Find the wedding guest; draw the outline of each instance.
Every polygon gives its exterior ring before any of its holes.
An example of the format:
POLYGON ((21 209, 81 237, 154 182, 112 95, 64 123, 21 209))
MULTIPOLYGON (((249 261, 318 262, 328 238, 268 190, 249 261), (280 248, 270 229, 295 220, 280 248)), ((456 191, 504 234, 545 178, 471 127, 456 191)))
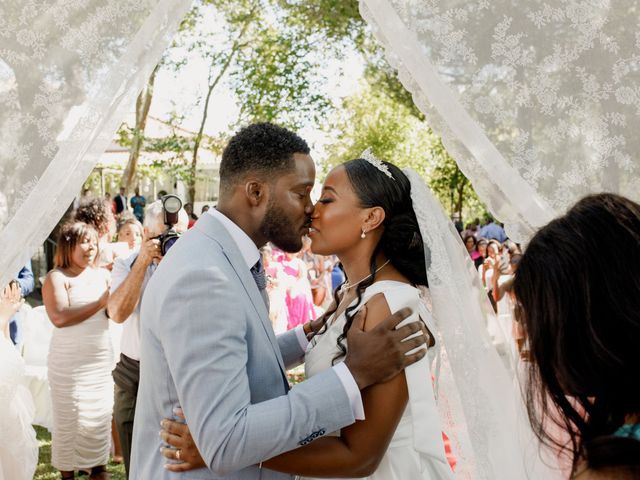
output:
POLYGON ((476 248, 477 243, 475 237, 469 234, 463 237, 465 246, 472 260, 475 262, 480 255, 476 248))
POLYGON ((288 313, 286 301, 287 289, 286 283, 284 277, 283 267, 281 261, 284 253, 268 242, 261 250, 267 282, 267 292, 269 299, 269 316, 273 329, 276 334, 280 334, 287 331, 288 317, 288 313))
MULTIPOLYGON (((145 213, 144 238, 129 257, 120 257, 115 260, 112 275, 111 293, 107 305, 107 315, 114 322, 122 325, 119 360, 113 372, 115 387, 114 417, 121 444, 125 468, 128 476, 130 461, 131 444, 139 376, 140 347, 139 326, 140 302, 147 284, 162 258, 158 237, 166 228, 162 203, 159 199, 148 206, 145 213)), ((178 222, 173 228, 181 234, 187 229, 188 217, 182 208, 178 215, 178 222)))
POLYGON ((55 327, 51 340, 48 362, 48 377, 51 390, 53 412, 52 465, 60 471, 63 479, 74 478, 74 470, 85 469, 91 470, 91 479, 109 479, 106 468, 109 457, 113 400, 113 382, 111 378, 112 358, 112 345, 109 333, 109 323, 105 310, 109 294, 109 272, 95 264, 98 256, 98 234, 92 226, 78 221, 62 226, 59 236, 54 269, 47 276, 42 289, 43 301, 49 318, 55 327))
POLYGON ((98 235, 99 250, 98 262, 97 266, 106 268, 109 270, 112 268, 115 254, 110 244, 116 232, 116 224, 115 219, 102 200, 94 199, 79 206, 74 215, 75 221, 86 223, 94 228, 98 235))
POLYGON ((119 193, 114 199, 115 204, 116 208, 116 215, 120 215, 124 211, 128 209, 128 204, 127 200, 126 191, 124 187, 120 187, 119 193))
POLYGON ((116 212, 116 207, 115 202, 112 198, 110 192, 106 192, 104 197, 104 201, 106 206, 108 210, 112 210, 111 211, 114 216, 116 212))
POLYGON ((288 322, 287 329, 290 330, 315 318, 315 312, 312 299, 311 288, 308 278, 306 265, 298 255, 285 252, 285 257, 282 262, 284 275, 286 282, 287 291, 286 296, 286 302, 288 313, 288 322))
POLYGON ((134 215, 139 222, 143 224, 144 218, 144 209, 146 205, 146 200, 144 196, 140 195, 139 188, 140 187, 136 187, 134 191, 135 195, 130 199, 130 204, 134 215))
POLYGON ((3 408, 0 417, 0 479, 23 480, 32 480, 38 461, 38 443, 35 432, 31 424, 33 420, 35 409, 32 397, 28 389, 23 385, 25 366, 24 361, 9 339, 8 323, 10 318, 18 311, 23 303, 19 283, 14 280, 10 284, 0 291, 0 404, 3 408))
POLYGON ((571 477, 577 479, 640 479, 640 394, 638 388, 640 324, 640 205, 615 194, 599 194, 586 197, 578 202, 565 214, 541 228, 531 240, 519 264, 513 289, 520 306, 516 312, 526 332, 531 358, 526 394, 529 416, 534 431, 542 441, 568 453, 571 460, 571 477), (553 425, 559 426, 569 440, 565 443, 551 433, 553 425))
POLYGON ((143 228, 139 221, 134 218, 129 218, 119 223, 117 237, 117 242, 126 242, 128 245, 130 250, 133 250, 141 244, 143 235, 143 228))
POLYGON ((487 256, 488 240, 483 238, 478 238, 476 245, 476 250, 478 254, 474 262, 476 269, 479 269, 484 262, 487 256))
POLYGON ((208 205, 203 205, 201 211, 201 215, 205 213, 209 210, 210 206, 208 205))
MULTIPOLYGON (((35 284, 30 257, 17 275, 15 279, 19 287, 22 298, 26 297, 33 292, 35 284)), ((20 350, 23 342, 23 325, 21 325, 21 320, 19 315, 15 315, 11 320, 9 325, 11 342, 12 341, 20 350)))
POLYGON ((496 223, 491 215, 487 215, 486 218, 487 223, 480 229, 479 236, 489 239, 494 239, 501 243, 505 241, 507 238, 506 234, 502 226, 501 226, 496 223))
POLYGON ((194 214, 193 208, 193 204, 191 203, 186 203, 184 206, 184 210, 187 212, 189 219, 188 229, 192 228, 195 223, 198 219, 198 216, 194 214))

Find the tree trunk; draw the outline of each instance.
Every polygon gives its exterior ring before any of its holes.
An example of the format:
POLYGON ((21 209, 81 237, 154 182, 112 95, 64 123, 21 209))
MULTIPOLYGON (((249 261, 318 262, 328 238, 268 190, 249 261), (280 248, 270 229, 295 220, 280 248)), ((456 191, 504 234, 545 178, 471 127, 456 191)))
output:
POLYGON ((458 184, 457 193, 457 199, 455 207, 455 211, 458 215, 458 217, 462 222, 462 212, 464 204, 464 195, 468 181, 461 173, 460 176, 460 180, 458 184))
POLYGON ((203 136, 204 127, 207 119, 210 99, 213 91, 226 72, 236 54, 239 50, 241 46, 241 41, 248 27, 252 21, 252 15, 249 15, 247 20, 235 41, 222 67, 213 81, 210 72, 208 85, 208 89, 204 104, 203 112, 198 132, 194 140, 194 145, 187 190, 190 203, 195 203, 196 187, 196 179, 198 153, 203 136))
POLYGON ((123 174, 122 185, 125 189, 127 195, 132 189, 136 173, 140 151, 144 141, 144 133, 147 119, 153 95, 153 88, 156 74, 160 65, 158 64, 153 70, 145 87, 138 96, 136 103, 136 123, 134 128, 132 144, 130 150, 128 162, 123 174))

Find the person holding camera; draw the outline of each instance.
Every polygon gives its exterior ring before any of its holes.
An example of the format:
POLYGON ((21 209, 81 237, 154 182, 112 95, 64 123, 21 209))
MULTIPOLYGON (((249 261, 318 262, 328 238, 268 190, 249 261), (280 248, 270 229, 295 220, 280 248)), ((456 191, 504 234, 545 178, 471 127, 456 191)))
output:
POLYGON ((168 196, 161 200, 155 201, 146 209, 143 240, 140 248, 127 258, 117 258, 114 264, 112 275, 111 295, 107 304, 107 314, 115 323, 123 323, 120 359, 113 373, 115 392, 114 415, 119 436, 121 441, 126 470, 128 476, 135 408, 139 377, 140 342, 139 337, 139 326, 140 302, 146 286, 166 251, 179 234, 187 229, 188 219, 186 211, 180 207, 179 199, 174 196, 168 196), (168 207, 170 201, 174 208, 168 207))

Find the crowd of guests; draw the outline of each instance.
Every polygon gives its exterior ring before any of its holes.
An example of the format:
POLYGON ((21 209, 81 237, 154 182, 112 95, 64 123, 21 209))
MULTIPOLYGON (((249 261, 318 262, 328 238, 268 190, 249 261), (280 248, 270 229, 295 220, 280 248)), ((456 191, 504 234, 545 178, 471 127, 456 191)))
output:
POLYGON ((270 319, 276 334, 292 329, 322 315, 333 301, 333 291, 346 279, 336 256, 328 257, 313 254, 310 250, 311 241, 305 237, 302 250, 296 253, 287 253, 270 244, 262 248, 263 261, 267 278, 267 290, 270 302, 270 319))
MULTIPOLYGON (((543 227, 531 240, 525 252, 507 238, 502 227, 489 219, 483 226, 472 223, 460 234, 497 314, 496 325, 487 325, 497 346, 508 360, 527 359, 525 390, 531 424, 541 440, 568 454, 567 475, 576 478, 640 478, 640 399, 635 376, 639 367, 637 349, 640 333, 638 280, 640 276, 640 205, 617 195, 599 194, 579 201, 568 213, 543 227)), ((142 219, 124 209, 115 214, 110 200, 95 199, 82 202, 60 229, 54 267, 41 288, 46 312, 54 328, 49 350, 48 371, 53 410, 52 465, 61 471, 62 478, 74 478, 74 471, 87 471, 92 479, 109 478, 105 468, 113 445, 121 443, 124 459, 128 464, 139 363, 138 315, 141 295, 162 256, 156 237, 165 230, 162 202, 156 201, 147 207, 142 219)), ((345 278, 334 258, 312 255, 307 241, 302 251, 292 255, 269 245, 262 249, 275 331, 290 329, 322 313, 332 301, 332 292, 345 278)), ((15 432, 15 425, 24 425, 29 413, 28 398, 12 390, 1 389, 4 410, 0 423, 4 432, 12 432, 11 441, 0 441, 0 466, 8 479, 13 465, 33 461, 34 431, 15 432)), ((16 364, 16 368, 1 368, 0 383, 12 383, 6 376, 20 374, 18 357, 4 348, 10 341, 9 323, 23 302, 19 282, 13 282, 0 292, 0 352, 4 366, 16 364)), ((182 210, 175 230, 186 231, 194 215, 182 210)))
POLYGON ((489 318, 487 328, 494 344, 510 369, 514 370, 519 360, 527 358, 528 352, 521 324, 517 321, 514 310, 516 303, 513 291, 513 286, 518 265, 522 257, 521 246, 508 238, 502 225, 499 224, 488 214, 482 226, 478 218, 466 225, 464 230, 460 233, 464 244, 473 262, 492 307, 496 316, 489 318))

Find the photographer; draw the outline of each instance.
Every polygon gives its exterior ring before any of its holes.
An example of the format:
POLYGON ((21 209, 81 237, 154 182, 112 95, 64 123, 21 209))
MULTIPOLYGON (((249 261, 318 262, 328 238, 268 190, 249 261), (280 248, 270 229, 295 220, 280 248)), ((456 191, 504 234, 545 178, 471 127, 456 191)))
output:
POLYGON ((146 209, 143 241, 139 249, 127 258, 117 258, 113 266, 111 292, 107 306, 107 314, 115 323, 124 323, 121 342, 121 357, 113 373, 115 385, 115 394, 114 415, 122 446, 126 469, 128 474, 136 399, 139 377, 139 362, 140 356, 139 325, 140 301, 146 286, 163 256, 163 242, 165 251, 172 243, 165 239, 176 236, 170 233, 171 225, 176 233, 181 233, 186 230, 188 222, 187 214, 176 197, 170 196, 175 207, 176 200, 179 206, 173 209, 178 212, 172 216, 165 208, 168 204, 166 197, 153 203, 146 209))

